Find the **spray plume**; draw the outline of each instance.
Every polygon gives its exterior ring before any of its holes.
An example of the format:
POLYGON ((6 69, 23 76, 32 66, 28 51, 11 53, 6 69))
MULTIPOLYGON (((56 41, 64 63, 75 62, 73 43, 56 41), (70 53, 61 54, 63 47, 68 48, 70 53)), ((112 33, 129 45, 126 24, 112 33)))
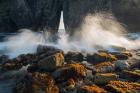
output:
MULTIPOLYGON (((96 52, 99 49, 105 49, 112 50, 111 48, 112 46, 116 46, 123 47, 127 49, 136 49, 140 48, 140 40, 139 38, 135 40, 131 40, 127 38, 123 35, 126 31, 122 25, 115 19, 112 14, 106 13, 98 13, 94 14, 90 14, 86 16, 82 23, 80 28, 76 30, 73 36, 71 38, 67 33, 63 32, 58 32, 59 38, 57 43, 46 41, 46 43, 43 37, 44 37, 41 33, 33 32, 29 30, 25 29, 20 32, 19 34, 9 37, 8 38, 6 41, 0 44, 0 50, 4 49, 6 54, 10 55, 11 57, 15 57, 19 55, 20 54, 32 53, 36 52, 36 49, 39 44, 47 45, 56 47, 60 49, 64 50, 64 52, 73 51, 83 52, 92 53, 96 52)), ((47 33, 46 38, 49 38, 48 34, 47 33)))

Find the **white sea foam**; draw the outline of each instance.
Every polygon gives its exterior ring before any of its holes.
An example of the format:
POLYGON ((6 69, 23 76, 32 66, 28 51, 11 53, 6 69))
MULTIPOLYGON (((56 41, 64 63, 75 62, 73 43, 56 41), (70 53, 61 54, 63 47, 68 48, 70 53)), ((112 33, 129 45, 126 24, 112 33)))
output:
MULTIPOLYGON (((5 52, 5 54, 7 54, 12 58, 17 56, 20 54, 32 53, 36 52, 36 49, 39 44, 49 45, 54 46, 63 50, 66 52, 71 51, 76 51, 92 53, 97 51, 99 49, 111 49, 111 46, 115 46, 124 47, 128 49, 136 49, 140 48, 140 39, 138 38, 134 40, 131 40, 125 37, 123 34, 127 32, 124 28, 115 18, 112 14, 106 13, 98 13, 91 15, 92 14, 87 15, 83 21, 83 22, 80 28, 76 29, 76 30, 73 36, 71 38, 67 33, 63 32, 59 32, 59 38, 57 43, 51 42, 48 41, 44 42, 44 34, 30 31, 31 30, 24 29, 18 34, 9 37, 8 36, 6 41, 0 44, 0 50, 4 50, 5 52)), ((45 37, 47 38, 45 39, 49 38, 48 33, 45 37)))

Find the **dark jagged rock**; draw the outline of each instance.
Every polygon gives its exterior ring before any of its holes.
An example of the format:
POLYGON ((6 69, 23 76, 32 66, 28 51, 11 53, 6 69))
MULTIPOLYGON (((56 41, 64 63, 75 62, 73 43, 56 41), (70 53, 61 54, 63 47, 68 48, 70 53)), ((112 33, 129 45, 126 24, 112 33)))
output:
POLYGON ((36 73, 28 74, 21 82, 17 83, 16 87, 13 89, 13 93, 39 93, 41 91, 44 93, 59 93, 59 89, 55 83, 54 79, 48 74, 47 73, 43 73, 35 72, 36 73))
POLYGON ((63 51, 52 46, 47 46, 39 45, 37 48, 37 54, 39 57, 41 59, 45 57, 50 56, 56 53, 60 53, 64 54, 63 51))
POLYGON ((79 88, 77 93, 107 93, 107 91, 106 91, 102 88, 101 88, 96 85, 84 85, 86 86, 82 86, 79 88))
POLYGON ((116 71, 115 70, 115 66, 110 62, 101 62, 103 63, 99 63, 95 65, 94 66, 95 72, 102 73, 108 73, 116 71))
POLYGON ((131 69, 136 68, 140 69, 140 59, 139 61, 132 64, 131 65, 130 67, 131 69))
POLYGON ((62 66, 64 63, 64 57, 62 53, 57 53, 55 54, 50 56, 43 59, 38 62, 38 67, 41 69, 48 71, 53 71, 57 69, 57 68, 62 66))
POLYGON ((28 72, 32 73, 38 71, 39 68, 37 63, 34 63, 30 65, 27 69, 28 72))
POLYGON ((6 62, 3 64, 2 65, 2 70, 7 70, 5 71, 12 70, 16 70, 22 68, 23 64, 22 62, 19 62, 15 59, 11 60, 10 60, 6 62))
POLYGON ((9 59, 4 61, 2 64, 2 70, 7 70, 5 71, 14 70, 18 70, 24 66, 27 66, 28 64, 32 64, 32 63, 37 61, 37 56, 33 54, 28 54, 26 55, 21 55, 13 59, 9 59))
POLYGON ((58 78, 66 80, 72 78, 78 80, 76 79, 81 79, 86 77, 87 71, 85 67, 81 64, 77 63, 71 63, 67 64, 60 68, 56 70, 53 74, 54 77, 58 79, 58 78))
POLYGON ((94 79, 95 84, 103 85, 108 83, 110 81, 114 80, 118 80, 118 75, 111 73, 100 73, 102 74, 98 73, 95 75, 95 81, 94 79))
POLYGON ((3 56, 0 56, 0 64, 1 64, 9 60, 9 56, 5 55, 1 55, 3 56))
POLYGON ((87 61, 93 64, 96 64, 100 62, 109 62, 107 61, 112 62, 117 60, 117 58, 115 56, 108 53, 103 52, 101 53, 96 53, 92 55, 87 55, 87 61))
POLYGON ((131 56, 132 58, 132 54, 129 52, 112 52, 111 54, 115 56, 118 60, 126 60, 130 58, 131 56))
POLYGON ((120 72, 120 77, 128 80, 129 81, 137 82, 135 81, 139 80, 140 76, 140 73, 136 72, 138 71, 132 71, 124 70, 121 74, 120 72))
POLYGON ((37 54, 47 53, 49 51, 55 51, 57 49, 54 47, 50 46, 38 45, 37 50, 37 54))
POLYGON ((130 67, 129 63, 127 61, 123 61, 119 60, 114 63, 115 67, 116 70, 119 71, 128 70, 130 67))
POLYGON ((110 81, 106 87, 107 90, 114 93, 139 93, 140 91, 139 92, 140 88, 140 84, 139 83, 135 83, 131 82, 133 83, 128 82, 114 81, 110 81))
POLYGON ((33 54, 25 54, 27 55, 22 54, 24 55, 20 55, 15 59, 19 62, 22 62, 24 66, 25 66, 34 62, 38 61, 38 59, 37 55, 33 54))
POLYGON ((66 62, 71 61, 76 61, 80 62, 84 61, 84 55, 82 53, 76 52, 68 52, 65 56, 65 60, 66 62))

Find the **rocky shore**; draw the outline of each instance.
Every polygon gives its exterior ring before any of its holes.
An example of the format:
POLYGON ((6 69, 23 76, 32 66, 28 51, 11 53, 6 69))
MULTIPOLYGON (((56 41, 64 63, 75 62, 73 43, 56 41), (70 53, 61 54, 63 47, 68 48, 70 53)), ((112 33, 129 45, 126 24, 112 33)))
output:
POLYGON ((45 46, 39 45, 35 54, 23 54, 13 59, 9 59, 7 55, 0 56, 0 81, 5 80, 11 80, 15 82, 12 86, 12 93, 140 93, 140 51, 138 50, 133 50, 129 51, 124 49, 118 52, 112 52, 100 50, 98 53, 91 54, 87 54, 78 52, 75 52, 71 51, 66 54, 62 50, 49 46, 45 46))

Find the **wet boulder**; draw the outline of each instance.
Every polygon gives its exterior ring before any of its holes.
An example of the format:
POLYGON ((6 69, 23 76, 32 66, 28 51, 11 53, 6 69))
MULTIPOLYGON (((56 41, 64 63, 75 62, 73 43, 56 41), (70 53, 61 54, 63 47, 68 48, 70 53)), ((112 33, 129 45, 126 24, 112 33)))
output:
POLYGON ((11 60, 9 60, 2 64, 2 70, 7 71, 12 70, 16 70, 22 68, 23 64, 23 63, 18 61, 15 59, 11 60))
POLYGON ((68 80, 70 78, 77 79, 81 78, 85 78, 87 73, 87 71, 84 65, 77 63, 70 63, 68 64, 67 64, 62 67, 58 69, 54 72, 53 71, 53 76, 56 78, 60 78, 66 80, 68 80))
POLYGON ((39 45, 37 48, 37 53, 38 55, 45 54, 47 55, 45 56, 49 56, 56 53, 56 52, 60 52, 63 53, 63 51, 52 46, 39 45))
POLYGON ((84 59, 84 55, 82 53, 78 52, 68 52, 65 56, 66 63, 68 61, 75 61, 82 62, 84 59))
POLYGON ((94 80, 95 84, 102 85, 106 84, 110 81, 114 80, 118 80, 118 75, 111 73, 105 73, 101 74, 99 73, 95 75, 95 79, 94 80))
POLYGON ((112 62, 117 60, 117 58, 113 55, 109 54, 109 53, 102 52, 100 53, 96 53, 92 55, 87 55, 87 61, 91 63, 95 64, 99 62, 109 62, 107 61, 112 62))
POLYGON ((27 66, 28 64, 32 64, 32 63, 37 61, 38 59, 38 57, 34 54, 25 54, 27 55, 23 54, 21 55, 20 55, 17 57, 12 59, 4 60, 6 61, 2 63, 2 69, 5 70, 17 70, 23 67, 23 66, 27 66))
POLYGON ((107 93, 107 91, 106 91, 102 88, 101 88, 96 85, 86 85, 82 86, 79 88, 77 93, 107 93))
POLYGON ((127 61, 123 61, 119 60, 114 63, 115 67, 115 69, 120 71, 127 70, 131 67, 130 66, 128 62, 127 61))
POLYGON ((35 72, 39 70, 38 64, 36 63, 31 64, 29 67, 28 65, 27 71, 31 73, 35 72))
POLYGON ((115 67, 114 66, 111 62, 104 62, 94 65, 94 70, 99 73, 107 73, 115 71, 115 67))
POLYGON ((138 61, 136 61, 131 64, 130 67, 130 68, 134 69, 132 68, 136 68, 140 69, 140 60, 138 61))
POLYGON ((44 73, 34 72, 36 73, 29 74, 20 82, 15 85, 17 86, 13 89, 13 93, 40 93, 38 92, 47 93, 59 93, 59 89, 57 85, 56 85, 54 80, 48 73, 44 73))
POLYGON ((112 52, 111 54, 115 56, 118 60, 126 60, 130 58, 131 56, 132 58, 132 54, 129 52, 112 52))
POLYGON ((37 56, 34 54, 25 54, 27 55, 23 54, 21 55, 19 55, 19 56, 15 58, 18 62, 22 62, 24 66, 29 65, 27 64, 32 64, 34 62, 38 61, 38 56, 37 56))
POLYGON ((140 83, 124 82, 118 81, 111 81, 106 85, 106 89, 111 92, 114 93, 139 93, 140 91, 140 83))
POLYGON ((129 81, 135 81, 135 82, 140 79, 140 72, 134 71, 136 70, 132 71, 124 70, 120 75, 120 77, 125 79, 129 81))
POLYGON ((75 77, 79 78, 77 77, 82 78, 86 76, 87 69, 86 71, 86 68, 81 64, 77 64, 79 63, 75 64, 68 64, 64 67, 66 68, 68 68, 64 70, 64 75, 68 76, 69 77, 75 77))
POLYGON ((74 90, 76 87, 76 81, 73 79, 71 78, 67 80, 66 85, 66 89, 69 90, 74 90))
POLYGON ((1 55, 3 56, 0 56, 0 64, 1 64, 9 60, 9 56, 5 55, 1 55))
POLYGON ((55 54, 50 56, 43 59, 38 62, 38 66, 40 70, 41 69, 48 71, 53 71, 59 67, 61 67, 64 63, 64 57, 62 53, 57 53, 55 54))

